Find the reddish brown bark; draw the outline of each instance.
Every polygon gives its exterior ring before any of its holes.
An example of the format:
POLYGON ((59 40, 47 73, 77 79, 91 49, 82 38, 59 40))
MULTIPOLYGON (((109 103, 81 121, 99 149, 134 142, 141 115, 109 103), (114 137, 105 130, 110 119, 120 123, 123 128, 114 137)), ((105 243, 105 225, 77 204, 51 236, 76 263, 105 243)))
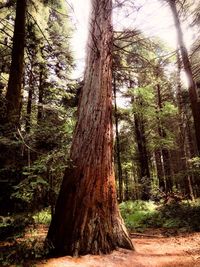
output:
POLYGON ((55 213, 50 226, 47 239, 54 247, 54 251, 58 254, 67 254, 71 255, 108 253, 118 247, 133 249, 133 246, 125 228, 119 211, 116 199, 116 193, 113 164, 112 145, 113 140, 112 127, 112 82, 111 72, 112 50, 112 35, 111 20, 112 0, 92 0, 92 17, 90 28, 85 75, 85 82, 81 94, 78 110, 78 119, 73 139, 71 150, 71 162, 73 167, 67 169, 56 205, 55 213))

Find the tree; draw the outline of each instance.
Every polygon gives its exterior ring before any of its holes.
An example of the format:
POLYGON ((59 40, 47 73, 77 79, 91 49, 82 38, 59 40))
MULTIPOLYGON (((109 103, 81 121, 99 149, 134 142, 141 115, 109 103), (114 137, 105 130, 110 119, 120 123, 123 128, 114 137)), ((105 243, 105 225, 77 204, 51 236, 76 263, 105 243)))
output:
MULTIPOLYGON (((139 181, 140 182, 142 187, 141 198, 143 200, 149 200, 150 198, 150 191, 151 183, 150 174, 148 154, 146 143, 145 128, 145 122, 143 116, 143 114, 138 113, 140 112, 135 112, 134 116, 134 120, 135 138, 137 144, 138 160, 140 172, 139 181)), ((142 108, 143 104, 143 102, 138 95, 138 98, 133 99, 135 98, 133 96, 132 101, 141 106, 142 108)))
POLYGON ((6 95, 7 107, 6 122, 12 124, 12 126, 17 127, 19 126, 20 112, 21 114, 22 98, 21 93, 23 76, 24 64, 24 58, 25 36, 25 26, 26 10, 27 0, 18 0, 16 7, 16 14, 14 32, 13 40, 12 57, 10 72, 7 91, 6 95))
POLYGON ((198 154, 200 154, 200 104, 198 100, 195 83, 193 76, 191 65, 189 58, 188 52, 184 43, 183 38, 183 33, 182 31, 179 17, 176 4, 176 0, 167 0, 171 9, 174 18, 175 26, 176 26, 178 43, 184 68, 185 72, 187 76, 189 85, 188 87, 191 105, 192 112, 194 121, 195 132, 197 145, 198 154))
POLYGON ((113 137, 112 128, 112 77, 111 73, 112 57, 112 30, 111 23, 112 1, 96 0, 92 0, 92 11, 88 44, 88 54, 86 64, 84 84, 81 93, 78 110, 78 119, 72 143, 71 152, 70 156, 72 165, 66 171, 58 198, 54 215, 48 232, 47 239, 53 246, 55 254, 67 254, 71 255, 108 253, 118 247, 133 249, 133 246, 125 228, 121 217, 116 199, 116 193, 112 154, 112 141, 113 137))
POLYGON ((123 183, 122 168, 121 161, 120 148, 119 131, 119 126, 118 109, 117 105, 116 84, 116 79, 114 75, 113 83, 113 87, 114 105, 114 111, 115 127, 116 141, 115 147, 115 151, 117 162, 118 181, 119 186, 117 187, 119 188, 118 193, 119 202, 121 203, 123 200, 123 183))

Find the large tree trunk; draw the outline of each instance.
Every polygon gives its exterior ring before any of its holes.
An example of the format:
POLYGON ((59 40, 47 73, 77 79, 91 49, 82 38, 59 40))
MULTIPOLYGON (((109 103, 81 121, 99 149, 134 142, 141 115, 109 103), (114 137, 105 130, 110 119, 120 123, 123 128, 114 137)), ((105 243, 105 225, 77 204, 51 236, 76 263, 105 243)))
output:
POLYGON ((25 28, 26 6, 26 0, 17 0, 16 13, 13 41, 12 58, 9 78, 7 91, 6 95, 7 107, 7 113, 6 122, 11 124, 12 126, 17 127, 19 126, 19 122, 21 110, 22 102, 22 83, 23 79, 24 59, 25 36, 25 28))
POLYGON ((88 43, 88 53, 85 74, 85 82, 81 93, 78 110, 78 119, 73 139, 70 156, 73 167, 69 168, 66 172, 56 206, 55 213, 50 226, 47 238, 54 248, 55 254, 67 254, 71 255, 108 253, 118 247, 133 249, 133 246, 125 228, 119 210, 116 198, 116 193, 112 152, 113 148, 112 117, 112 79, 111 74, 112 52, 112 29, 111 24, 112 0, 92 0, 92 19, 90 25, 90 31, 88 43))
POLYGON ((167 0, 170 6, 173 15, 176 28, 177 32, 178 43, 180 50, 184 69, 188 79, 189 85, 188 90, 189 88, 189 94, 190 98, 191 106, 194 122, 194 123, 196 138, 198 153, 200 156, 200 102, 198 102, 197 94, 196 89, 195 83, 193 77, 191 66, 187 50, 183 40, 183 35, 181 27, 178 13, 175 0, 167 0))

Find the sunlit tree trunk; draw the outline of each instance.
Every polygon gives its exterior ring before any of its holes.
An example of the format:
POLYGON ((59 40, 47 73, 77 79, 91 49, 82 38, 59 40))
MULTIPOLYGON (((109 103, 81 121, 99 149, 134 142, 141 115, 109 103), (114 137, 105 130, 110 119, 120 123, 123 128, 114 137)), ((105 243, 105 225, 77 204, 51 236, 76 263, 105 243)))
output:
POLYGON ((43 117, 43 112, 44 96, 44 86, 43 81, 44 77, 43 72, 43 68, 41 65, 40 68, 39 79, 39 83, 38 92, 39 90, 38 99, 38 106, 37 121, 39 124, 42 121, 43 117))
POLYGON ((156 149, 155 152, 155 153, 156 169, 158 181, 159 188, 161 191, 165 191, 165 186, 164 173, 164 169, 162 159, 162 154, 160 149, 156 149))
POLYGON ((167 0, 171 9, 174 19, 176 29, 177 33, 178 43, 185 72, 187 76, 188 80, 189 86, 188 85, 190 99, 193 117, 196 136, 196 138, 198 153, 200 156, 200 102, 198 102, 196 89, 195 84, 193 77, 191 66, 187 50, 183 40, 183 33, 181 27, 180 21, 176 5, 176 0, 167 0))
POLYGON ((13 41, 12 58, 9 77, 8 86, 6 96, 7 106, 7 110, 6 123, 10 123, 14 127, 18 127, 19 125, 20 116, 22 103, 22 86, 24 66, 24 58, 25 36, 25 26, 26 8, 27 0, 17 0, 16 9, 16 14, 14 32, 13 41))
POLYGON ((186 196, 192 198, 190 199, 194 200, 193 183, 193 179, 192 174, 189 174, 189 169, 188 162, 190 153, 187 148, 188 146, 190 147, 194 145, 192 144, 187 144, 188 139, 187 137, 188 133, 187 129, 187 125, 186 121, 187 119, 184 114, 184 107, 182 98, 181 85, 181 75, 180 77, 181 71, 181 62, 180 58, 179 53, 177 53, 178 73, 177 95, 176 95, 179 113, 179 119, 178 117, 179 123, 179 133, 177 142, 179 147, 178 152, 178 154, 176 162, 178 163, 179 171, 186 174, 182 176, 183 182, 182 191, 186 196))
POLYGON ((123 200, 123 183, 122 168, 121 163, 120 146, 119 131, 118 126, 119 128, 119 122, 117 106, 116 91, 116 80, 114 76, 113 83, 114 101, 114 112, 115 124, 116 142, 116 146, 115 144, 116 150, 117 167, 118 173, 118 179, 119 187, 118 185, 119 190, 118 199, 119 197, 119 202, 122 202, 123 200))
POLYGON ((33 70, 32 65, 31 63, 31 67, 29 75, 29 85, 28 96, 28 100, 26 110, 26 121, 25 128, 27 133, 31 132, 30 131, 31 125, 31 120, 32 106, 33 90, 34 90, 33 83, 33 70))
POLYGON ((67 254, 71 255, 108 253, 118 247, 133 249, 133 246, 125 228, 119 210, 116 198, 116 193, 113 163, 113 148, 112 117, 112 78, 111 74, 112 52, 112 29, 111 24, 112 0, 91 0, 92 12, 91 17, 84 85, 81 91, 78 110, 78 119, 74 135, 70 154, 72 167, 67 169, 63 181, 55 210, 55 214, 52 220, 47 237, 47 240, 53 245, 55 254, 67 254))

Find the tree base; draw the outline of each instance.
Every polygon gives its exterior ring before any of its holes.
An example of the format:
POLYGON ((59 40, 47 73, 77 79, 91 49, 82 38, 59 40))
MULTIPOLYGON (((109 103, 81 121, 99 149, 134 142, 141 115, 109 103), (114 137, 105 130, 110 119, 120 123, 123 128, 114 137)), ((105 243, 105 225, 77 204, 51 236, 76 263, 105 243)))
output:
POLYGON ((61 189, 56 206, 55 213, 52 220, 47 237, 47 241, 50 251, 54 255, 69 255, 74 256, 90 254, 107 254, 118 248, 121 248, 133 250, 134 248, 123 221, 121 217, 116 199, 114 188, 110 186, 106 187, 99 187, 99 192, 97 186, 95 188, 85 188, 79 179, 73 179, 76 170, 71 169, 65 177, 61 189), (86 192, 92 192, 90 194, 86 192))

